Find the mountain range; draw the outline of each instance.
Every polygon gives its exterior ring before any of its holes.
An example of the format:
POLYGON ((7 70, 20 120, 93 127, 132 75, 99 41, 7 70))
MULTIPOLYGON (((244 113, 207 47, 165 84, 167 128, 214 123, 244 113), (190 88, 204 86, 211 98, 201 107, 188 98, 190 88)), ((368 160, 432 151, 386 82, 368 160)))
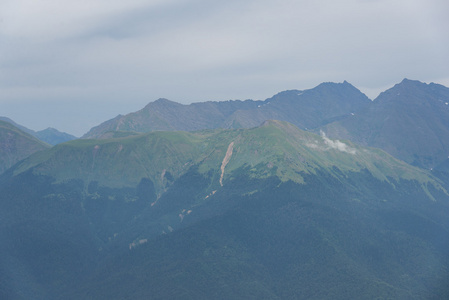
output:
POLYGON ((255 101, 251 100, 241 101, 206 102, 184 105, 165 99, 160 99, 149 104, 141 110, 127 115, 120 115, 93 128, 81 138, 100 138, 109 131, 125 131, 146 132, 158 130, 176 130, 191 131, 204 129, 227 128, 249 128, 257 126, 266 120, 275 119, 290 122, 301 129, 313 129, 360 110, 368 105, 370 101, 366 96, 346 81, 342 83, 324 83, 312 89, 303 91, 295 90, 285 91, 263 101, 255 101))
POLYGON ((150 103, 140 111, 115 118, 93 128, 82 138, 50 146, 9 123, 0 121, 0 134, 1 156, 23 153, 5 166, 0 178, 0 299, 369 299, 449 299, 449 176, 445 151, 446 147, 448 88, 405 79, 372 101, 349 83, 324 83, 310 90, 282 92, 264 101, 240 101, 210 102, 184 105, 163 99, 150 103))
MULTIPOLYGON (((190 131, 220 128, 249 128, 257 126, 266 120, 275 119, 289 122, 301 129, 317 133, 321 131, 333 138, 350 140, 361 145, 380 148, 392 155, 413 165, 429 169, 445 169, 449 151, 449 88, 433 83, 427 84, 405 78, 402 82, 387 90, 372 101, 356 88, 346 81, 342 83, 323 83, 309 90, 292 90, 281 92, 263 101, 246 100, 242 101, 202 102, 185 105, 165 99, 160 99, 150 103, 142 109, 136 112, 118 116, 92 128, 81 138, 107 138, 124 136, 153 131, 190 131)), ((51 128, 36 132, 17 124, 8 118, 1 118, 43 141, 52 145, 75 139, 75 137, 51 128)))
POLYGON ((160 99, 149 104, 139 111, 125 115, 120 115, 93 128, 81 138, 95 138, 110 137, 113 132, 146 132, 158 130, 183 130, 187 131, 220 128, 249 128, 257 126, 267 119, 286 120, 301 129, 317 132, 322 131, 332 138, 348 139, 365 146, 381 148, 396 157, 414 165, 426 168, 436 168, 449 157, 449 88, 436 84, 427 84, 417 81, 405 79, 400 83, 382 93, 372 101, 348 82, 338 83, 323 83, 312 89, 302 91, 296 90, 285 91, 263 101, 246 100, 242 101, 207 102, 184 105, 164 99, 160 99))

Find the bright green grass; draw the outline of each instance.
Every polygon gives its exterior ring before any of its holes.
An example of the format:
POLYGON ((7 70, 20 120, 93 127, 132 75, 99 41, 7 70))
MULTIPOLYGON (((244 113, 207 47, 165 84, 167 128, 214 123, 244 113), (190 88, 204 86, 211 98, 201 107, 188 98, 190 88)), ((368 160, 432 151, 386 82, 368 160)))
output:
POLYGON ((405 179, 416 180, 424 186, 429 182, 440 187, 427 171, 411 166, 394 158, 380 150, 361 147, 350 142, 333 140, 301 130, 287 122, 275 121, 267 121, 261 126, 250 129, 226 130, 207 130, 196 132, 155 132, 119 138, 95 140, 77 140, 58 145, 47 151, 35 154, 17 167, 14 174, 20 173, 30 168, 34 168, 34 172, 53 176, 59 182, 71 179, 82 179, 87 184, 92 181, 97 181, 104 186, 117 187, 134 186, 143 178, 150 178, 155 184, 159 195, 166 187, 167 181, 164 175, 168 171, 174 178, 178 178, 194 165, 198 165, 201 173, 213 172, 219 180, 221 173, 221 166, 229 146, 233 142, 232 155, 224 170, 223 182, 232 177, 232 173, 243 166, 248 167, 254 178, 266 178, 275 175, 283 181, 291 180, 298 183, 304 182, 301 173, 314 173, 318 170, 326 170, 338 177, 343 172, 358 172, 366 169, 377 178, 386 181, 405 179))

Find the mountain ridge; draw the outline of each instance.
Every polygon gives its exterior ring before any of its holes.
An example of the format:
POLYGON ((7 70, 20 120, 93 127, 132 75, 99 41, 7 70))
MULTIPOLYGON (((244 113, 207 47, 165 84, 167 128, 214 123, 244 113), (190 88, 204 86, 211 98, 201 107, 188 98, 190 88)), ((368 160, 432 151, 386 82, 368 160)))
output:
POLYGON ((448 88, 442 85, 404 78, 401 82, 381 93, 372 101, 348 82, 339 83, 325 82, 312 89, 283 91, 263 101, 246 100, 242 101, 204 102, 185 105, 164 99, 149 103, 140 111, 116 117, 97 126, 83 136, 85 138, 99 138, 111 136, 111 131, 145 132, 155 130, 183 130, 192 131, 217 128, 252 128, 271 118, 289 122, 303 129, 318 133, 323 130, 331 138, 351 140, 363 146, 379 148, 406 162, 423 168, 432 169, 443 163, 449 152, 449 115, 448 111, 449 95, 448 88))
POLYGON ((210 101, 184 105, 162 98, 148 104, 142 109, 136 112, 125 115, 120 115, 93 128, 81 138, 95 138, 101 136, 104 132, 112 130, 127 130, 141 132, 146 132, 156 130, 177 130, 192 131, 204 129, 225 128, 248 128, 257 126, 267 119, 279 119, 290 122, 303 129, 316 127, 332 119, 346 115, 353 111, 357 111, 367 104, 369 100, 366 96, 346 81, 342 83, 323 83, 312 89, 302 91, 292 90, 281 92, 263 101, 259 100, 238 100, 214 102, 210 101), (293 107, 286 108, 287 104, 293 107))
POLYGON ((365 146, 369 146, 383 149, 392 155, 409 163, 429 169, 435 167, 446 159, 449 152, 449 108, 449 88, 435 84, 428 84, 413 80, 404 79, 402 82, 383 92, 366 108, 353 116, 326 125, 321 128, 329 137, 348 139, 365 146))
POLYGON ((90 181, 97 181, 101 184, 113 183, 111 187, 135 186, 144 178, 150 178, 154 183, 159 194, 165 189, 164 173, 170 173, 173 178, 178 178, 193 165, 198 165, 200 173, 214 172, 218 175, 226 157, 227 150, 232 152, 228 160, 222 167, 226 169, 224 180, 232 172, 246 165, 250 168, 250 175, 257 177, 278 176, 282 181, 291 180, 302 183, 301 172, 313 173, 318 169, 329 169, 331 173, 334 166, 342 170, 358 171, 366 169, 379 179, 388 181, 388 177, 397 179, 408 174, 422 174, 414 178, 424 183, 431 181, 424 171, 407 165, 387 155, 380 150, 363 148, 348 141, 332 140, 323 135, 319 136, 302 130, 287 122, 274 120, 268 120, 259 126, 251 129, 221 129, 192 132, 163 132, 159 131, 119 138, 96 140, 92 139, 78 140, 55 146, 47 152, 35 154, 14 168, 13 174, 17 175, 31 169, 37 174, 56 176, 58 182, 81 177, 88 185, 90 181), (112 164, 112 160, 121 163, 112 164))

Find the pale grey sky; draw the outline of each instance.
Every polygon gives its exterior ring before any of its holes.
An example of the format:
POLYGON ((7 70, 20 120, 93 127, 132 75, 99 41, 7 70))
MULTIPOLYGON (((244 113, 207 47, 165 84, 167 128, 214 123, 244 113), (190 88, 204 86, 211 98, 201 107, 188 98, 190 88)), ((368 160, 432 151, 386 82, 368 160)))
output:
POLYGON ((308 89, 326 81, 340 82, 347 80, 371 98, 405 78, 449 85, 449 2, 445 0, 245 0, 214 1, 206 0, 0 0, 0 114, 36 131, 50 126, 80 136, 94 126, 117 115, 132 112, 161 97, 182 103, 236 99, 265 99, 280 91, 290 89, 308 89))

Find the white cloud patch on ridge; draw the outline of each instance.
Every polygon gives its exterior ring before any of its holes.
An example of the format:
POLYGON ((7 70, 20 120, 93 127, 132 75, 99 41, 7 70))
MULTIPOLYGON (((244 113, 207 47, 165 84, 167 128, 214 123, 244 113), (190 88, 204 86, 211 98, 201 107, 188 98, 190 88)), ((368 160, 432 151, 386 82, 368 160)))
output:
POLYGON ((311 148, 323 151, 327 151, 331 149, 333 149, 350 154, 354 155, 358 152, 357 151, 356 149, 351 147, 344 143, 339 140, 332 140, 327 137, 323 131, 320 131, 320 134, 323 140, 324 144, 324 146, 319 145, 317 140, 313 142, 315 143, 308 143, 305 145, 311 148))
POLYGON ((322 131, 320 131, 320 133, 323 139, 325 144, 329 147, 333 149, 340 150, 338 151, 345 152, 351 154, 356 154, 357 150, 351 147, 350 147, 346 144, 338 140, 332 140, 326 137, 325 133, 322 131))

